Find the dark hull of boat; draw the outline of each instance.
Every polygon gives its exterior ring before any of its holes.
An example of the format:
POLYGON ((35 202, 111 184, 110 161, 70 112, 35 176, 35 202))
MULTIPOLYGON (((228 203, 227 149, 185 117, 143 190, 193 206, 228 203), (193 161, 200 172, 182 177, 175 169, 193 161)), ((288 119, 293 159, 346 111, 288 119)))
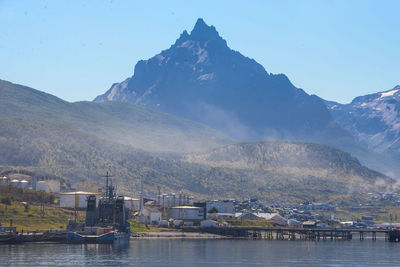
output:
POLYGON ((111 232, 100 235, 82 235, 78 233, 74 232, 68 232, 67 235, 67 242, 69 243, 80 244, 107 244, 124 243, 128 243, 130 238, 130 237, 129 233, 121 232, 111 232))

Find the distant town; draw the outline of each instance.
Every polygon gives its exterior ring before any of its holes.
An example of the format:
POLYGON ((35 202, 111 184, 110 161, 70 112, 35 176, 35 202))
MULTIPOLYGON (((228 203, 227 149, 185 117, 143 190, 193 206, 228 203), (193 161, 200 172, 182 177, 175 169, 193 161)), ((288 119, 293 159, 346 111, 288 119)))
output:
MULTIPOLYGON (((266 203, 256 198, 252 198, 244 200, 232 199, 217 199, 213 200, 197 199, 189 194, 178 193, 147 192, 143 189, 143 195, 140 191, 136 196, 124 196, 125 205, 129 210, 132 219, 143 225, 164 228, 178 228, 188 226, 213 227, 226 227, 232 225, 246 225, 245 221, 252 221, 254 225, 267 225, 282 227, 319 228, 323 229, 327 228, 386 229, 400 227, 400 223, 397 223, 397 216, 391 216, 389 221, 377 224, 373 215, 364 215, 351 219, 338 217, 338 207, 328 203, 313 203, 307 202, 295 204, 275 203, 266 203)), ((10 186, 27 190, 39 191, 54 194, 59 208, 75 211, 84 211, 87 207, 87 200, 89 196, 94 196, 97 204, 104 194, 104 188, 100 186, 87 184, 81 184, 74 188, 68 187, 58 179, 34 179, 30 176, 22 173, 15 172, 0 177, 0 186, 10 186)), ((388 200, 396 206, 400 205, 400 194, 384 193, 375 194, 369 193, 370 202, 363 205, 367 207, 372 207, 388 200)), ((355 203, 356 208, 361 205, 355 203)), ((3 225, 6 220, 2 219, 3 225)))

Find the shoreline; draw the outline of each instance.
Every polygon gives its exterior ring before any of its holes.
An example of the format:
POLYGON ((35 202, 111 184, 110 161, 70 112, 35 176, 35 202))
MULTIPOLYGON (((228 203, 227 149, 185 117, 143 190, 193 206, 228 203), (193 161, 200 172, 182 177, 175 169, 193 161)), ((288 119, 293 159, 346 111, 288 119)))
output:
POLYGON ((233 239, 230 237, 207 233, 187 232, 174 232, 170 231, 172 232, 136 232, 131 239, 156 239, 160 238, 171 239, 221 239, 233 239))

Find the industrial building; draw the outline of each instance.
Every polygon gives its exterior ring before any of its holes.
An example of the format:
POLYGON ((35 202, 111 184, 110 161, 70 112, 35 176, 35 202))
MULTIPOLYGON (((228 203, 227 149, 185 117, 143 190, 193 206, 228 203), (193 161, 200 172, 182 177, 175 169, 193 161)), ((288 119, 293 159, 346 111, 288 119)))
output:
POLYGON ((159 224, 162 218, 162 213, 158 208, 154 207, 144 207, 142 216, 139 218, 141 223, 152 224, 159 224))
POLYGON ((168 209, 168 218, 170 219, 188 221, 198 222, 204 219, 204 208, 200 207, 188 206, 177 206, 168 209))
POLYGON ((212 201, 208 201, 207 204, 206 210, 208 212, 214 208, 216 209, 218 213, 227 213, 231 214, 235 213, 234 202, 233 200, 214 200, 212 201))

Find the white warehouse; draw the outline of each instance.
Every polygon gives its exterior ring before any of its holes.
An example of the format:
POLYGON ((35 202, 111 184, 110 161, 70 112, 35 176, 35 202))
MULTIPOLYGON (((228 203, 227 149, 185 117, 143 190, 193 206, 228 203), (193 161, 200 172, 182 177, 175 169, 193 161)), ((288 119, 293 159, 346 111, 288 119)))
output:
POLYGON ((188 206, 177 206, 168 209, 168 218, 171 218, 175 220, 194 221, 200 221, 204 219, 204 208, 200 207, 188 206))

